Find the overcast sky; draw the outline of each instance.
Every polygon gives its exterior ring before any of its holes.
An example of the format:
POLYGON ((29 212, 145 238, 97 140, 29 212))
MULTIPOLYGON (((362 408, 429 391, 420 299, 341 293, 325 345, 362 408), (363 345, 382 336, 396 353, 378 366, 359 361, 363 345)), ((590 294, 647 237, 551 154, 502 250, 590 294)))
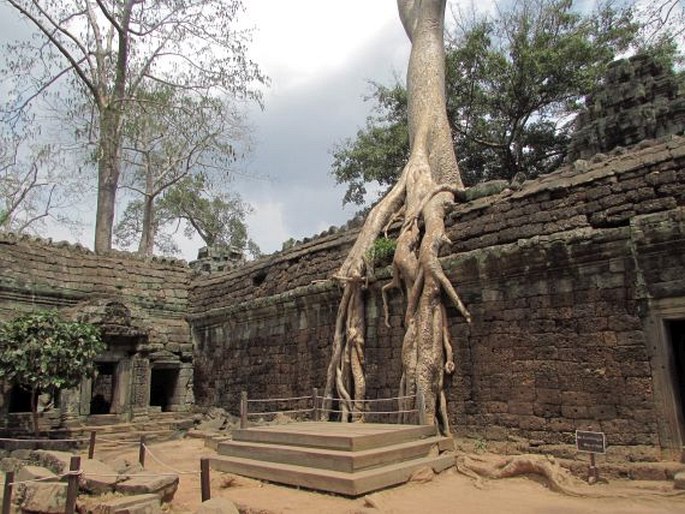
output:
MULTIPOLYGON (((265 110, 253 109, 249 115, 254 141, 252 154, 241 165, 246 174, 257 178, 237 178, 233 185, 255 209, 248 221, 250 235, 266 254, 281 249, 283 242, 290 238, 299 239, 317 234, 333 225, 339 226, 352 216, 356 209, 352 207, 343 210, 341 202, 345 187, 336 185, 330 171, 331 151, 336 143, 353 136, 363 125, 373 105, 362 98, 370 92, 368 81, 391 83, 395 74, 404 75, 410 48, 397 14, 396 0, 244 0, 246 11, 244 24, 255 28, 250 56, 270 78, 270 86, 264 93, 265 110)), ((0 4, 0 40, 14 39, 15 35, 25 33, 26 25, 10 7, 0 4)), ((85 212, 83 230, 78 238, 85 246, 92 247, 94 215, 85 212)), ((184 259, 193 260, 202 240, 187 241, 179 239, 184 259)), ((51 227, 45 235, 54 239, 75 239, 67 230, 51 227)))
POLYGON ((399 21, 395 0, 245 0, 249 22, 256 27, 251 54, 271 78, 271 88, 266 91, 264 112, 254 111, 250 117, 255 129, 254 153, 245 165, 255 176, 268 175, 270 180, 237 180, 236 187, 255 210, 249 221, 250 232, 263 251, 270 252, 280 249, 283 242, 291 237, 298 239, 319 233, 332 225, 340 226, 355 213, 355 208, 342 209, 343 186, 336 187, 330 172, 332 148, 363 126, 372 104, 362 100, 370 91, 368 80, 391 84, 395 73, 404 74, 410 47, 399 21))

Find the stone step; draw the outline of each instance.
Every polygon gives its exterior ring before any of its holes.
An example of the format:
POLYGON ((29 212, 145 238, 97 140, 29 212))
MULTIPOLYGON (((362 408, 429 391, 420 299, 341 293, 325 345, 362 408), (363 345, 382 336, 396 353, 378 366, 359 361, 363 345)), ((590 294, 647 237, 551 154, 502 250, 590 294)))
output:
POLYGON ((444 451, 452 451, 454 447, 452 437, 429 437, 363 450, 353 451, 264 443, 237 441, 220 442, 217 449, 218 455, 263 461, 273 462, 352 473, 365 469, 369 469, 428 456, 432 453, 437 454, 444 451))
POLYGON ((264 443, 309 447, 325 448, 333 450, 358 451, 406 442, 422 438, 436 436, 436 427, 427 425, 393 425, 369 423, 302 422, 283 425, 274 425, 234 430, 233 435, 233 441, 264 443))
POLYGON ((210 466, 217 471, 234 473, 262 480, 336 493, 349 496, 358 496, 366 493, 406 482, 415 471, 427 466, 437 473, 454 466, 454 455, 450 452, 442 455, 425 457, 392 464, 386 466, 349 473, 274 462, 266 462, 236 457, 220 456, 210 459, 210 466))

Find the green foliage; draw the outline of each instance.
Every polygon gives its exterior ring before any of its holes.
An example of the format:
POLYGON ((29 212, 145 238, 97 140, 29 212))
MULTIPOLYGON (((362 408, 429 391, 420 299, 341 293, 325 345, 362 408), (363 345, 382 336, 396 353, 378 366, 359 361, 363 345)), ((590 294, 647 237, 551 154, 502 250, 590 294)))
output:
POLYGON ((486 452, 487 450, 487 442, 488 441, 483 438, 478 438, 474 443, 474 449, 476 453, 481 454, 486 452))
POLYGON ((368 119, 365 128, 358 131, 355 140, 348 139, 334 149, 333 156, 333 174, 338 184, 348 183, 348 188, 343 199, 343 204, 353 203, 359 205, 364 204, 367 184, 374 181, 383 186, 391 186, 398 178, 409 156, 407 123, 406 117, 407 94, 404 87, 397 83, 392 89, 376 83, 371 83, 373 90, 369 99, 376 100, 375 114, 368 119))
POLYGON ((61 321, 58 312, 54 311, 39 311, 20 316, 13 320, 0 325, 0 378, 29 391, 32 397, 32 408, 34 431, 38 435, 37 396, 41 391, 48 391, 77 387, 83 378, 93 375, 95 369, 94 358, 106 348, 96 327, 87 323, 61 321))
MULTIPOLYGON (((259 248, 248 236, 245 218, 252 210, 237 194, 219 193, 210 190, 202 174, 186 177, 167 189, 155 202, 156 222, 160 229, 156 233, 155 243, 159 251, 165 254, 176 254, 178 250, 170 233, 161 229, 170 228, 180 221, 185 221, 184 233, 189 239, 195 234, 199 235, 207 246, 228 246, 242 252, 245 252, 256 258, 262 254, 259 248)), ((136 200, 129 203, 115 230, 115 236, 118 243, 124 246, 135 244, 142 230, 142 214, 143 204, 141 200, 136 200)))
POLYGON ((98 328, 87 323, 61 321, 58 312, 54 311, 38 311, 24 315, 0 325, 0 377, 29 391, 70 388, 77 386, 83 378, 94 374, 94 358, 105 349, 105 345, 101 339, 98 328))
POLYGON ((226 186, 231 176, 232 165, 240 156, 240 145, 249 139, 242 115, 230 107, 228 102, 208 97, 189 96, 164 85, 160 85, 145 91, 147 101, 130 110, 124 128, 126 143, 123 154, 125 188, 139 195, 128 204, 114 231, 116 243, 130 248, 138 242, 138 253, 150 255, 155 247, 164 254, 177 254, 178 249, 170 234, 162 229, 179 220, 188 221, 187 235, 200 234, 207 245, 229 245, 241 250, 258 251, 254 244, 247 240, 244 218, 250 209, 237 194, 229 193, 226 186))
MULTIPOLYGON (((57 111, 59 130, 66 134, 70 127, 75 127, 75 138, 91 156, 87 165, 97 164, 98 192, 95 238, 95 252, 105 251, 111 248, 115 200, 123 160, 130 159, 131 136, 140 135, 131 130, 142 111, 166 101, 163 95, 153 96, 158 88, 180 93, 185 99, 217 104, 228 98, 238 105, 251 100, 262 106, 262 87, 269 80, 247 54, 253 31, 239 22, 244 9, 242 0, 159 0, 153 3, 136 0, 95 2, 8 0, 6 4, 35 31, 32 37, 5 44, 0 66, 7 101, 0 102, 0 117, 13 123, 23 120, 45 120, 45 110, 57 111)), ((197 102, 188 102, 181 109, 196 114, 197 102)), ((169 113, 176 112, 180 105, 167 104, 169 113)), ((173 149, 173 142, 167 142, 164 154, 173 149)), ((225 127, 214 125, 220 133, 225 127)), ((151 159, 151 164, 156 165, 160 160, 151 159)), ((188 134, 195 128, 188 126, 188 134)))
MULTIPOLYGON (((516 174, 528 178, 548 173, 559 166, 565 158, 575 115, 582 108, 584 98, 601 80, 609 63, 630 48, 649 51, 673 63, 673 48, 654 40, 648 45, 641 36, 641 26, 630 7, 617 7, 610 2, 598 5, 592 12, 580 12, 571 0, 517 0, 510 4, 500 5, 497 17, 457 12, 454 27, 446 40, 446 80, 447 110, 462 177, 467 185, 494 179, 511 180, 516 174)), ((367 184, 374 181, 383 188, 394 184, 408 156, 406 89, 398 83, 391 87, 375 84, 371 98, 376 102, 376 110, 354 140, 348 140, 334 150, 333 174, 338 183, 349 184, 343 202, 363 205, 367 184)))
POLYGON ((284 251, 288 250, 292 248, 296 245, 297 241, 295 239, 291 237, 282 243, 282 247, 281 250, 284 251))
POLYGON ((374 265, 382 265, 390 263, 394 255, 397 243, 394 239, 383 237, 379 237, 374 242, 373 246, 367 251, 367 256, 374 265))

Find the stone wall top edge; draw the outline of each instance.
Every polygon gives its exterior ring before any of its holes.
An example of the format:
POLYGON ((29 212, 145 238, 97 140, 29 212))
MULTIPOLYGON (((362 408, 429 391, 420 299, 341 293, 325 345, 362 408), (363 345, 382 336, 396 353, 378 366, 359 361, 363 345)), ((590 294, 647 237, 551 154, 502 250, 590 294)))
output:
POLYGON ((542 191, 578 185, 599 180, 608 176, 624 173, 671 159, 670 150, 685 146, 685 137, 674 135, 670 135, 654 140, 646 140, 629 148, 618 147, 606 154, 597 154, 588 160, 580 159, 565 165, 553 172, 533 180, 529 180, 523 183, 519 190, 510 195, 515 198, 523 197, 538 193, 542 191))
MULTIPOLYGON (((450 225, 462 216, 471 212, 487 209, 500 203, 524 200, 546 192, 583 186, 613 176, 619 177, 623 174, 639 169, 657 165, 661 162, 677 158, 681 154, 685 155, 685 136, 670 135, 659 139, 647 140, 628 148, 617 148, 606 154, 598 154, 587 160, 580 159, 565 165, 556 171, 544 176, 518 184, 513 184, 501 191, 479 197, 464 203, 456 204, 447 222, 450 225)), ((244 277, 281 263, 297 259, 304 255, 337 248, 353 243, 359 231, 359 226, 348 228, 342 228, 332 234, 315 237, 307 242, 298 244, 290 249, 272 254, 233 269, 208 275, 195 275, 191 281, 191 289, 209 287, 233 279, 244 277)))
POLYGON ((65 241, 54 241, 50 238, 45 238, 28 234, 11 232, 6 232, 0 231, 0 244, 23 244, 42 247, 47 251, 52 250, 63 250, 70 253, 79 254, 85 257, 112 260, 129 261, 158 267, 162 267, 166 266, 181 269, 189 270, 186 260, 162 256, 154 256, 150 257, 142 256, 132 252, 117 250, 111 250, 104 254, 95 254, 93 251, 79 243, 72 243, 65 241))
POLYGON ((343 228, 333 234, 315 238, 305 243, 301 243, 291 248, 259 258, 232 269, 220 272, 214 272, 210 275, 195 275, 192 281, 191 288, 198 287, 205 287, 232 278, 251 274, 287 261, 297 259, 301 256, 345 245, 353 242, 359 231, 359 227, 349 229, 343 228))
POLYGON ((312 297, 332 294, 337 290, 337 286, 334 282, 329 280, 315 283, 300 287, 281 293, 265 297, 256 298, 252 300, 237 304, 224 306, 211 309, 204 309, 200 312, 187 314, 185 319, 196 327, 205 327, 219 324, 232 314, 248 311, 255 313, 261 310, 267 310, 273 308, 278 304, 282 304, 294 301, 299 298, 312 297))

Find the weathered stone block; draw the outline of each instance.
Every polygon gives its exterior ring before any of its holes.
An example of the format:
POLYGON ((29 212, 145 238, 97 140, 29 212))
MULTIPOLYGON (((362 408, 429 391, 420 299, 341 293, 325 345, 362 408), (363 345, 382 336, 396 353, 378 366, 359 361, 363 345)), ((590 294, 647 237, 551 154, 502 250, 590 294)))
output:
POLYGON ((162 514, 160 499, 157 495, 151 494, 139 494, 141 495, 130 496, 122 498, 115 498, 99 504, 93 510, 93 514, 162 514))
POLYGON ((66 511, 67 483, 39 482, 32 482, 25 485, 24 499, 21 504, 22 511, 45 513, 43 514, 62 514, 66 511))
POLYGON ((171 502, 178 487, 179 481, 178 475, 173 474, 153 476, 131 474, 116 484, 115 490, 124 494, 130 495, 153 494, 157 495, 163 502, 171 502))
POLYGON ((239 511, 235 504, 226 498, 213 498, 202 503, 196 511, 196 514, 239 514, 239 511))

